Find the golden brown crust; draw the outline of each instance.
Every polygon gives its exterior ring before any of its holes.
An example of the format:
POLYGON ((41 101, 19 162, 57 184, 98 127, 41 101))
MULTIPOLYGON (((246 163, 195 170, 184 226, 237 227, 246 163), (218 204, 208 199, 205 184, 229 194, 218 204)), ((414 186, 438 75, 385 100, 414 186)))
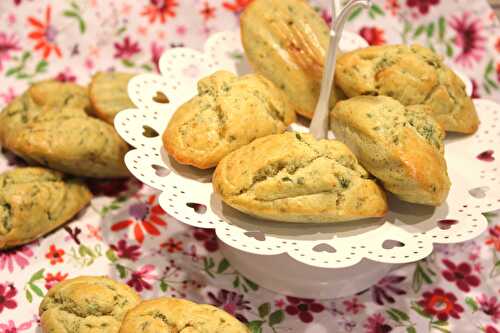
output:
POLYGON ((10 103, 0 115, 0 144, 20 156, 31 164, 43 165, 63 172, 78 176, 101 178, 111 178, 128 177, 129 173, 124 163, 124 155, 128 150, 128 146, 118 135, 112 126, 100 120, 88 116, 81 95, 71 95, 74 89, 66 87, 65 83, 45 81, 36 84, 25 93, 10 103), (62 91, 61 98, 66 96, 63 101, 53 97, 44 97, 41 92, 56 94, 57 86, 62 91))
POLYGON ((128 286, 106 277, 92 276, 81 276, 76 278, 63 281, 50 289, 40 305, 41 326, 44 333, 118 333, 123 319, 127 312, 140 303, 140 296, 128 286))
POLYGON ((129 80, 136 74, 116 72, 97 72, 92 78, 92 80, 89 86, 89 97, 96 116, 101 119, 112 125, 115 117, 117 113, 125 109, 134 107, 134 103, 129 99, 127 90, 129 80))
MULTIPOLYGON (((288 95, 291 101, 296 107, 298 113, 308 118, 312 118, 319 94, 325 56, 328 45, 329 28, 321 17, 310 6, 306 0, 254 0, 246 9, 241 17, 241 29, 242 41, 247 58, 255 71, 265 76, 288 95)), ((337 96, 333 96, 331 101, 332 107, 337 96)))
POLYGON ((401 45, 387 45, 385 46, 376 46, 347 53, 338 59, 335 77, 337 85, 341 88, 348 97, 363 95, 383 95, 393 97, 404 105, 425 104, 431 107, 433 115, 446 131, 472 133, 477 130, 479 122, 472 100, 466 95, 464 84, 457 75, 450 70, 434 52, 418 45, 407 46, 401 45))
POLYGON ((234 208, 251 215, 282 222, 315 223, 325 223, 383 216, 387 210, 385 195, 376 183, 369 179, 369 175, 358 163, 355 157, 343 143, 332 140, 317 141, 311 135, 288 132, 282 134, 272 135, 258 139, 225 157, 218 165, 213 177, 214 191, 222 197, 223 201, 234 208))
POLYGON ((87 88, 71 82, 62 83, 57 81, 49 80, 45 80, 34 83, 28 90, 27 93, 33 100, 37 104, 53 108, 68 107, 77 109, 81 109, 88 113, 92 113, 90 106, 90 102, 87 93, 87 88))
POLYGON ((438 206, 446 199, 450 186, 446 164, 443 154, 444 144, 444 132, 440 125, 429 115, 431 111, 425 106, 417 106, 405 107, 397 101, 389 97, 381 96, 359 96, 338 103, 331 114, 331 126, 337 138, 347 144, 358 158, 361 164, 372 174, 382 182, 387 190, 395 194, 403 200, 415 203, 438 206))
POLYGON ((28 243, 54 230, 69 220, 90 202, 91 194, 85 185, 75 180, 65 179, 61 173, 43 168, 31 167, 19 168, 0 174, 0 249, 28 243))
POLYGON ((236 319, 222 310, 210 305, 200 305, 186 300, 173 298, 161 298, 157 299, 145 301, 127 313, 120 330, 120 333, 149 333, 168 332, 175 333, 179 332, 200 333, 249 333, 248 329, 236 319))
POLYGON ((199 94, 180 107, 172 117, 163 136, 164 146, 168 153, 179 163, 192 165, 199 168, 205 169, 213 167, 227 154, 259 137, 271 134, 283 132, 295 119, 295 113, 286 96, 269 81, 260 75, 254 74, 246 75, 238 78, 233 74, 223 70, 201 80, 198 85, 199 94))

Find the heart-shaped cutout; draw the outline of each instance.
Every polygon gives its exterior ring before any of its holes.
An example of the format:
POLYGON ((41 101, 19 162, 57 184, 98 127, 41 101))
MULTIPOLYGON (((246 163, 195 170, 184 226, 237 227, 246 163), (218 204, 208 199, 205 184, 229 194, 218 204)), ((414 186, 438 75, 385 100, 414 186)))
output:
POLYGON ((438 227, 442 230, 447 230, 451 228, 451 226, 456 224, 460 221, 453 219, 442 219, 444 220, 439 220, 437 223, 438 227))
POLYGON ((487 187, 478 187, 469 190, 469 194, 474 197, 480 199, 485 197, 486 196, 486 192, 491 188, 487 187))
POLYGON ((334 247, 330 245, 325 243, 320 243, 322 244, 317 244, 317 245, 313 247, 313 251, 318 252, 336 253, 337 252, 335 248, 334 247))
POLYGON ((151 127, 147 125, 144 125, 143 128, 143 136, 147 137, 148 138, 153 138, 159 136, 159 134, 156 130, 151 127))
POLYGON ((382 247, 385 249, 392 249, 396 247, 401 247, 405 246, 405 244, 399 241, 388 239, 390 240, 386 240, 382 243, 382 247))
POLYGON ((259 241, 264 241, 265 239, 265 234, 261 231, 248 231, 250 232, 245 232, 244 235, 248 237, 253 238, 259 241))
POLYGON ((187 206, 193 209, 196 213, 200 214, 204 214, 207 210, 207 207, 203 204, 188 202, 190 203, 186 203, 186 207, 187 206))
POLYGON ((153 97, 153 101, 157 103, 163 104, 167 104, 170 102, 168 97, 162 92, 161 91, 157 91, 155 96, 153 97))
POLYGON ((495 160, 494 155, 493 157, 494 151, 492 150, 487 150, 477 155, 477 159, 487 162, 491 162, 495 160))
POLYGON ((151 167, 155 170, 156 175, 160 177, 164 177, 168 175, 170 172, 171 171, 167 168, 166 167, 155 164, 154 163, 151 167))

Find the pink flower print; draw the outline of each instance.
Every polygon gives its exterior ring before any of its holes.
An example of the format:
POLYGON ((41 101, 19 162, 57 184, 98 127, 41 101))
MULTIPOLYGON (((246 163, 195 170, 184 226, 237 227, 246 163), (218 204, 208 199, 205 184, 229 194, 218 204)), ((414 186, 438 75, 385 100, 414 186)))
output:
POLYGON ((138 42, 133 42, 131 41, 129 36, 126 36, 121 44, 119 43, 114 43, 114 46, 116 51, 114 55, 115 58, 123 59, 127 59, 130 58, 137 53, 138 53, 142 50, 141 49, 138 42))
POLYGON ((331 25, 332 21, 332 15, 329 10, 323 9, 321 13, 321 16, 327 25, 331 25))
POLYGON ((4 250, 0 253, 0 271, 6 269, 11 273, 14 271, 14 263, 22 269, 24 269, 29 263, 28 257, 29 258, 33 257, 33 252, 30 248, 28 244, 19 248, 4 250))
POLYGON ((141 253, 140 246, 136 245, 128 245, 126 240, 122 239, 121 238, 116 245, 112 245, 110 246, 116 253, 118 257, 131 260, 134 261, 138 260, 141 255, 141 253))
POLYGON ((347 312, 351 312, 352 314, 356 314, 366 307, 365 306, 365 305, 361 303, 359 303, 357 298, 355 297, 351 300, 347 300, 343 301, 343 303, 345 307, 345 311, 347 312))
POLYGON ((151 45, 151 61, 155 66, 158 73, 159 71, 159 61, 162 54, 164 50, 164 47, 160 45, 155 42, 152 42, 151 45))
POLYGON ((443 262, 447 268, 447 269, 442 272, 443 277, 447 280, 451 282, 455 282, 459 289, 465 292, 469 292, 471 287, 476 287, 480 285, 480 279, 476 275, 472 274, 472 270, 470 265, 465 262, 460 263, 458 266, 449 260, 444 258, 443 262))
POLYGON ((187 32, 187 30, 186 26, 182 25, 178 25, 180 26, 177 26, 176 31, 177 35, 182 36, 184 36, 187 32))
POLYGON ((367 318, 367 320, 363 326, 366 330, 364 331, 367 333, 387 333, 392 331, 392 327, 387 324, 386 322, 386 318, 380 313, 375 313, 367 318))
POLYGON ((9 320, 6 324, 0 324, 0 333, 16 333, 30 329, 35 321, 34 320, 26 322, 23 323, 18 326, 17 327, 13 320, 9 320))
POLYGON ((68 67, 66 67, 64 71, 59 72, 56 76, 55 79, 61 82, 75 82, 76 80, 76 76, 72 73, 70 68, 68 67))
POLYGON ((494 322, 497 323, 500 319, 500 301, 499 303, 496 296, 492 296, 488 298, 486 295, 482 294, 481 297, 477 297, 476 299, 480 306, 480 310, 487 315, 491 317, 494 322))
POLYGON ((297 314, 299 318, 303 323, 308 323, 312 322, 314 318, 312 313, 320 313, 324 311, 325 307, 321 304, 312 299, 305 299, 293 297, 287 297, 288 304, 285 309, 286 313, 293 316, 297 314))
POLYGON ((16 95, 14 90, 13 87, 9 87, 7 91, 8 92, 2 93, 1 92, 0 96, 3 100, 5 104, 7 104, 11 102, 11 101, 15 99, 16 95))
POLYGON ((222 289, 217 295, 211 292, 208 293, 208 296, 214 305, 221 308, 230 314, 234 316, 239 320, 245 323, 249 322, 244 315, 240 313, 240 311, 251 310, 250 303, 249 301, 244 299, 244 295, 238 294, 235 292, 222 289))
POLYGON ((20 49, 19 43, 19 39, 13 34, 12 33, 9 37, 6 33, 0 33, 0 71, 4 70, 3 69, 3 62, 10 60, 12 52, 19 51, 20 49))
POLYGON ((155 266, 148 264, 133 272, 131 277, 127 284, 138 292, 145 290, 151 290, 152 286, 151 281, 156 279, 156 275, 151 272, 155 272, 155 266))
POLYGON ((394 297, 390 294, 399 295, 403 295, 407 293, 399 285, 405 280, 405 276, 388 275, 381 279, 377 284, 372 287, 372 297, 378 305, 384 305, 384 301, 387 301, 389 303, 394 303, 395 301, 394 297))
POLYGON ((428 13, 431 6, 439 4, 439 0, 407 0, 406 3, 408 7, 416 7, 421 14, 426 14, 428 13))
POLYGON ((483 34, 484 30, 483 25, 480 18, 475 18, 468 12, 464 12, 461 17, 459 16, 453 16, 448 25, 456 31, 455 44, 461 49, 460 52, 455 59, 456 62, 467 67, 471 67, 474 62, 479 62, 482 58, 485 52, 485 47, 486 39, 483 34))
POLYGON ((10 309, 15 309, 17 306, 17 302, 13 299, 17 294, 17 289, 12 285, 10 285, 0 284, 0 313, 2 313, 5 308, 10 309))

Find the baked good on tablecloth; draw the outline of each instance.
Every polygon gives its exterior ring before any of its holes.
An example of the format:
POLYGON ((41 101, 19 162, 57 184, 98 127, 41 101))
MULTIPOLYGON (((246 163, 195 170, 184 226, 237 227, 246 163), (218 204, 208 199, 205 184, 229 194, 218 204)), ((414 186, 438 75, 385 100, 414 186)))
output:
MULTIPOLYGON (((254 0, 246 9, 242 15, 240 22, 243 47, 248 60, 255 71, 265 76, 286 93, 295 106, 298 113, 308 118, 312 118, 319 95, 324 63, 329 41, 329 28, 321 16, 305 0, 254 0)), ((331 100, 331 107, 339 95, 339 90, 335 88, 331 100)))
POLYGON ((89 88, 89 95, 91 103, 97 117, 113 125, 115 115, 122 110, 135 107, 134 105, 128 96, 127 89, 129 80, 136 74, 117 72, 97 72, 92 78, 89 88))
POLYGON ((59 172, 37 167, 23 167, 0 174, 0 249, 12 247, 30 242, 52 231, 68 221, 90 202, 91 194, 85 185, 76 180, 67 178, 59 172))
POLYGON ((248 328, 236 319, 224 311, 211 305, 197 304, 186 300, 173 298, 160 298, 157 299, 145 301, 128 312, 124 319, 119 333, 152 333, 167 332, 175 333, 179 332, 194 333, 249 333, 248 328))
POLYGON ((458 76, 444 64, 440 56, 429 49, 418 45, 407 46, 403 45, 387 45, 383 46, 375 46, 350 52, 343 55, 338 59, 336 68, 335 79, 336 83, 349 98, 360 95, 383 95, 393 97, 404 105, 424 104, 431 107, 433 116, 442 126, 447 131, 469 133, 474 133, 478 128, 479 120, 473 103, 466 93, 464 84, 458 76))
POLYGON ((199 81, 198 86, 198 95, 181 106, 172 117, 163 136, 164 145, 168 153, 180 163, 192 165, 199 168, 205 169, 213 167, 227 154, 259 137, 282 132, 295 120, 294 108, 289 102, 285 94, 278 89, 268 80, 257 74, 251 74, 240 77, 226 71, 219 71, 199 81))
POLYGON ((89 98, 88 97, 87 88, 77 84, 69 82, 62 83, 58 81, 50 80, 45 80, 34 83, 28 90, 29 95, 37 105, 43 105, 49 107, 54 107, 58 108, 63 107, 70 107, 82 109, 88 114, 92 114, 89 98))
POLYGON ((91 117, 86 113, 83 98, 77 89, 78 93, 72 94, 73 88, 67 88, 67 83, 45 81, 40 84, 36 84, 25 93, 14 100, 0 113, 0 144, 21 157, 31 164, 41 165, 67 173, 78 176, 101 178, 112 178, 127 177, 129 173, 124 163, 124 155, 128 150, 128 146, 118 135, 112 126, 98 119, 91 117), (65 92, 59 95, 61 100, 57 99, 57 90, 65 92), (44 91, 50 95, 44 96, 40 91, 44 91))
POLYGON ((123 319, 127 312, 141 302, 140 296, 128 286, 106 277, 94 276, 83 276, 61 282, 50 289, 41 303, 39 309, 40 320, 43 333, 118 333, 123 319))
POLYGON ((286 132, 282 134, 273 135, 258 139, 228 155, 217 166, 213 179, 214 190, 226 204, 245 213, 259 217, 278 221, 297 222, 335 222, 383 216, 387 210, 385 194, 359 163, 354 155, 343 143, 333 140, 316 140, 309 134, 286 132))
POLYGON ((414 203, 437 206, 444 202, 447 196, 450 186, 444 154, 444 131, 441 127, 430 115, 430 107, 423 105, 418 105, 406 107, 393 98, 384 96, 359 96, 338 103, 331 113, 331 127, 337 139, 349 146, 361 163, 368 171, 382 182, 385 188, 403 200, 414 203))

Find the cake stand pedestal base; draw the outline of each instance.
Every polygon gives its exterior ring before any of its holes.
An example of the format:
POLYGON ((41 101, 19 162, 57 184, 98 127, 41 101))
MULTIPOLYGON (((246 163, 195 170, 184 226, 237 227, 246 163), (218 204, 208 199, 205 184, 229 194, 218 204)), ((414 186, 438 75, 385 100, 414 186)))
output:
POLYGON ((356 265, 344 268, 320 268, 298 262, 286 254, 272 255, 259 255, 242 251, 229 246, 223 242, 219 241, 221 251, 235 269, 260 286, 279 293, 300 298, 331 299, 352 295, 367 289, 377 282, 390 271, 398 267, 399 265, 375 262, 370 260, 364 259, 356 265))

